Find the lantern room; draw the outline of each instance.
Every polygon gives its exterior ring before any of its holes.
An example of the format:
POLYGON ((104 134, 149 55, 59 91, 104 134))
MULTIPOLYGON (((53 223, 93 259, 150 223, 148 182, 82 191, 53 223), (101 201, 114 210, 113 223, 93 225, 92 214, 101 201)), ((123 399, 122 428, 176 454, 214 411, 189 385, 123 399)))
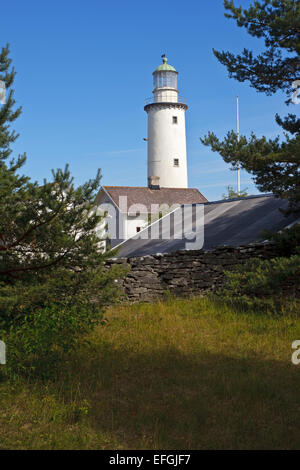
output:
POLYGON ((163 62, 153 73, 153 82, 154 88, 153 92, 154 96, 154 102, 178 102, 177 77, 178 73, 175 68, 168 64, 168 60, 164 53, 162 56, 163 62))

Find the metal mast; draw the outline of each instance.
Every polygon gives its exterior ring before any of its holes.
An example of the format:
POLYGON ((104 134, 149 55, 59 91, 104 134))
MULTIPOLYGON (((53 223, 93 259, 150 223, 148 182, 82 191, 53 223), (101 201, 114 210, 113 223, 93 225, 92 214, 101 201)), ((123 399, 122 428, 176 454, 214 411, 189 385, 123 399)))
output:
MULTIPOLYGON (((240 164, 238 161, 237 170, 237 192, 239 196, 240 194, 240 164)), ((239 98, 237 95, 237 141, 239 142, 240 138, 239 140, 239 98)))

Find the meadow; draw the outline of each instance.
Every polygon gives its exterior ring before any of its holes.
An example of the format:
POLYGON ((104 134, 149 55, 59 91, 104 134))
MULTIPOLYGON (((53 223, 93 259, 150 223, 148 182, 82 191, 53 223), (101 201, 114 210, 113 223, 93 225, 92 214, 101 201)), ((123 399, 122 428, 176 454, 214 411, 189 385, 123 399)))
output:
POLYGON ((295 316, 270 316, 252 312, 243 313, 209 298, 194 298, 185 300, 175 299, 149 304, 115 306, 108 309, 104 321, 87 339, 76 353, 66 356, 51 379, 38 380, 17 378, 9 382, 2 373, 0 385, 0 449, 296 449, 300 447, 299 421, 300 417, 300 367, 291 363, 291 343, 300 337, 300 319, 295 316))

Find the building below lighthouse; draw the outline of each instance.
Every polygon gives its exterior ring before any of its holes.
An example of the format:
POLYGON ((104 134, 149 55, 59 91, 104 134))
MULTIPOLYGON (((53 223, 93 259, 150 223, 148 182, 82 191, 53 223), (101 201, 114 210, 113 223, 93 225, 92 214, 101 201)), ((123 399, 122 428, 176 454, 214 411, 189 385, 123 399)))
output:
POLYGON ((153 96, 148 102, 144 108, 148 116, 148 185, 157 184, 161 187, 168 188, 188 188, 186 144, 185 117, 185 113, 187 109, 187 105, 179 98, 177 84, 177 80, 178 72, 172 66, 167 63, 167 58, 163 55, 163 64, 156 68, 153 74, 153 81, 154 85, 153 96))
POLYGON ((130 187, 126 186, 102 186, 96 198, 96 204, 105 217, 99 228, 99 237, 103 239, 103 233, 113 247, 137 234, 154 220, 174 210, 179 206, 203 203, 208 201, 197 188, 188 188, 185 116, 187 106, 179 96, 177 85, 178 73, 174 67, 168 64, 167 58, 163 55, 163 63, 156 68, 153 73, 154 88, 152 98, 148 99, 144 108, 147 114, 148 120, 147 152, 147 186, 130 187))

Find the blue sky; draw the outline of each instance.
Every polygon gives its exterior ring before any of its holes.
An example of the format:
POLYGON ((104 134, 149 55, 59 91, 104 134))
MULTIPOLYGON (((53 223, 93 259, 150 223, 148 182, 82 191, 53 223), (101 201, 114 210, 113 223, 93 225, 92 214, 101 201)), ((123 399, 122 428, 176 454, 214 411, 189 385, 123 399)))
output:
MULTIPOLYGON (((231 171, 221 157, 202 145, 199 138, 212 129, 220 137, 236 126, 236 94, 240 101, 240 133, 249 135, 252 130, 259 136, 275 137, 280 130, 274 120, 275 112, 282 115, 296 111, 284 105, 285 97, 280 93, 270 97, 258 93, 246 83, 242 84, 228 78, 227 71, 212 54, 212 48, 237 52, 246 47, 258 52, 263 49, 263 41, 252 38, 232 20, 224 18, 223 0, 198 1, 138 1, 66 0, 56 1, 12 0, 1 5, 0 47, 10 42, 12 60, 18 73, 15 84, 15 99, 23 108, 23 114, 13 126, 21 134, 14 147, 15 154, 26 152, 28 159, 23 171, 38 181, 51 177, 51 168, 59 168, 68 163, 78 185, 95 175, 98 167, 103 171, 102 184, 113 185, 146 186, 147 173, 147 148, 143 139, 147 132, 147 116, 143 109, 144 100, 152 94, 152 72, 161 61, 161 54, 166 53, 170 62, 179 72, 179 90, 189 106, 186 116, 189 186, 199 188, 209 200, 220 199, 227 186, 236 184, 236 173, 231 171)), ((242 171, 240 185, 252 194, 258 193, 248 174, 242 171)), ((237 5, 248 6, 249 0, 236 0, 237 5)))

